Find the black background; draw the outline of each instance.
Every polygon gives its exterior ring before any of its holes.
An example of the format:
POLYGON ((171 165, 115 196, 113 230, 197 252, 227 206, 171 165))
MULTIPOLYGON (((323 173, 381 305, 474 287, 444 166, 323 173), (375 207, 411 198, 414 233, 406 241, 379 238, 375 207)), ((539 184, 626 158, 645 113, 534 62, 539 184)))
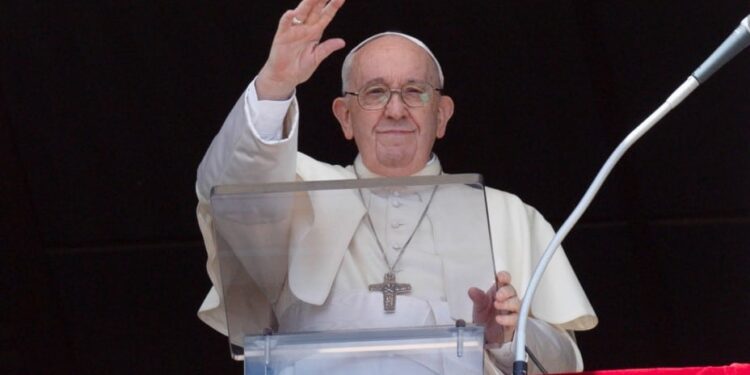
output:
MULTIPOLYGON (((225 338, 200 322, 194 315, 210 285, 205 272, 205 254, 195 218, 195 168, 231 106, 264 62, 279 16, 296 1, 218 2, 121 1, 79 2, 4 1, 0 7, 0 51, 1 269, 0 373, 36 373, 45 369, 67 374, 241 373, 241 366, 229 359, 225 338)), ((446 71, 446 91, 456 101, 456 113, 436 150, 447 172, 480 172, 491 186, 517 193, 558 227, 576 203, 602 163, 623 137, 653 110, 721 43, 750 9, 746 1, 689 2, 677 1, 348 1, 325 34, 342 37, 352 46, 370 34, 389 29, 411 33, 430 45, 446 71)), ((563 244, 600 318, 600 326, 577 336, 588 369, 715 365, 749 361, 750 307, 750 105, 750 57, 745 53, 725 67, 668 116, 624 157, 585 216, 563 244)), ((339 52, 323 63, 311 80, 297 89, 301 105, 301 150, 317 158, 339 164, 350 164, 356 149, 344 141, 329 108, 340 87, 339 69, 345 53, 339 52)))

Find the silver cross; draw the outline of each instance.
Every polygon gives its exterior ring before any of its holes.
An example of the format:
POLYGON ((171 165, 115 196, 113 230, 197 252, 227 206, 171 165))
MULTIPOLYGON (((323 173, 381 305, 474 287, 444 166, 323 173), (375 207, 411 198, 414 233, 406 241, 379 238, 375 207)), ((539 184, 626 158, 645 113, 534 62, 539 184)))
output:
POLYGON ((396 276, 392 271, 385 274, 383 283, 373 284, 369 285, 369 291, 379 291, 383 293, 384 312, 391 313, 395 312, 396 296, 400 294, 407 294, 411 292, 411 285, 406 283, 400 284, 396 282, 396 276))

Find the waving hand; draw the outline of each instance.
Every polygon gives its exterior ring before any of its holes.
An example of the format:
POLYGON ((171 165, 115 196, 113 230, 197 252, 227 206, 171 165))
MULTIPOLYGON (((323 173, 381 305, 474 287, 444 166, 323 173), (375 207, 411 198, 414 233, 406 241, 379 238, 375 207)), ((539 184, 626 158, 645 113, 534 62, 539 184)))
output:
POLYGON ((260 100, 278 100, 290 97, 296 86, 308 80, 323 60, 335 51, 344 47, 345 43, 342 38, 333 38, 320 42, 323 32, 335 16, 338 10, 343 4, 345 0, 303 0, 296 9, 286 11, 281 18, 273 41, 268 59, 263 67, 256 80, 256 89, 260 100))

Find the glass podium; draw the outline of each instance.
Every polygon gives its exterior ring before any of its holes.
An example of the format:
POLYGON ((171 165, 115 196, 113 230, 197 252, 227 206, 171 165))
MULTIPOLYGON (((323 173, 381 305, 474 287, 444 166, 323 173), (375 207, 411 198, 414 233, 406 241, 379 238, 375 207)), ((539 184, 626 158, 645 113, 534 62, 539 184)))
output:
POLYGON ((467 292, 471 286, 487 290, 495 280, 484 187, 480 176, 475 174, 216 186, 211 191, 214 236, 220 268, 222 301, 226 312, 227 330, 232 358, 245 361, 245 374, 483 374, 483 327, 471 324, 473 306, 467 292))

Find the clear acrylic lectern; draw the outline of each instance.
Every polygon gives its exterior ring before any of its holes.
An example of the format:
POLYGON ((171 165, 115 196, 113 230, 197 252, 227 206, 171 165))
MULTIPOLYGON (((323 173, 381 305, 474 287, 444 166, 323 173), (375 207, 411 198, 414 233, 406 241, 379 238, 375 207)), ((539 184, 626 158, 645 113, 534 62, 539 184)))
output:
POLYGON ((232 357, 245 361, 245 374, 483 374, 483 327, 471 325, 472 305, 467 293, 470 287, 489 288, 494 281, 494 269, 484 189, 479 174, 452 175, 218 186, 212 189, 211 200, 214 233, 221 276, 222 296, 232 357))

